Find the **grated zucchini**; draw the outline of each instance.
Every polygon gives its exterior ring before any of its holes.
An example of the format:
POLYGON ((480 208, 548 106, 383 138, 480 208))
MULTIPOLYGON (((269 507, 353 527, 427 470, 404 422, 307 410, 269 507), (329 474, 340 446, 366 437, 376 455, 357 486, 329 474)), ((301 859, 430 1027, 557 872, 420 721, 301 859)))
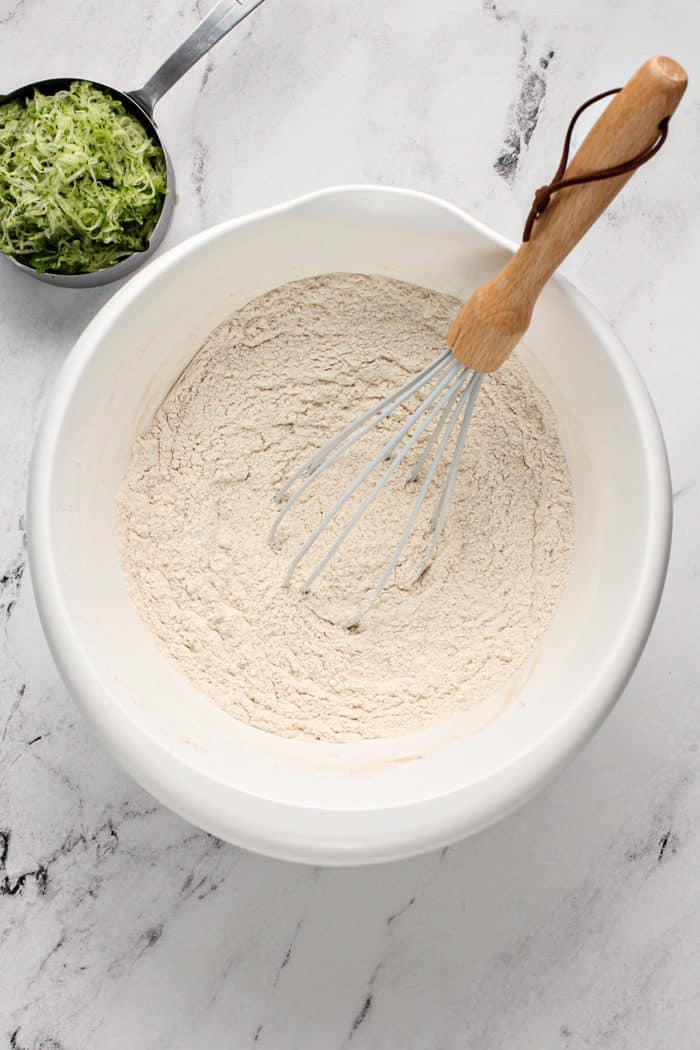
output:
POLYGON ((166 165, 162 149, 153 141, 140 121, 118 100, 89 82, 75 81, 69 88, 47 96, 36 90, 33 97, 0 105, 0 250, 39 271, 66 274, 88 273, 111 266, 136 251, 145 250, 160 214, 167 189, 166 165))

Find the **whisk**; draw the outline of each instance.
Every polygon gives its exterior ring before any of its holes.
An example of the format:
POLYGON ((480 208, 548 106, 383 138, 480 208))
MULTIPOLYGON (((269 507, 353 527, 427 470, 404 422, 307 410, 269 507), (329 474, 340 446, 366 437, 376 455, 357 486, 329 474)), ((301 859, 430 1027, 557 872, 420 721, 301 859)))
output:
POLYGON ((416 399, 416 405, 397 429, 324 514, 292 560, 284 581, 287 586, 325 530, 378 470, 379 476, 320 560, 302 582, 302 592, 310 589, 411 452, 421 450, 407 480, 416 482, 425 471, 408 520, 383 573, 363 608, 344 624, 355 628, 380 596, 401 559, 448 448, 452 445, 452 458, 430 520, 431 538, 415 575, 418 580, 431 564, 446 522, 473 412, 485 374, 496 371, 506 360, 528 328, 535 302, 550 276, 622 188, 633 171, 656 153, 666 138, 669 120, 685 91, 687 76, 679 64, 663 56, 649 59, 622 89, 614 89, 591 98, 576 111, 567 131, 561 162, 552 182, 537 191, 520 247, 499 274, 475 291, 449 327, 446 337, 448 348, 422 370, 335 435, 294 472, 275 498, 284 505, 271 528, 270 543, 274 541, 280 523, 314 482, 371 431, 416 399), (587 107, 610 95, 614 96, 567 167, 573 124, 587 107))

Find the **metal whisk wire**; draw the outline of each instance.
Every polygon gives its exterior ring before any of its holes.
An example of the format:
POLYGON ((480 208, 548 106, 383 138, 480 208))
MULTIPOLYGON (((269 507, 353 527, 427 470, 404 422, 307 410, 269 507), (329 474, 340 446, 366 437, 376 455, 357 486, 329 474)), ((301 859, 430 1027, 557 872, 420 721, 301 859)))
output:
POLYGON ((435 377, 452 359, 451 351, 446 350, 443 354, 380 402, 356 419, 327 442, 293 473, 276 495, 275 502, 281 503, 285 495, 300 478, 308 476, 307 481, 294 495, 277 518, 270 533, 270 543, 274 540, 276 531, 282 519, 312 480, 311 476, 335 449, 344 444, 348 438, 353 437, 333 458, 324 464, 324 469, 332 465, 358 440, 375 427, 430 379, 435 377))
POLYGON ((455 453, 431 521, 433 534, 429 548, 419 567, 416 579, 423 575, 431 561, 444 526, 454 490, 459 463, 483 376, 461 365, 448 349, 420 372, 337 434, 295 471, 275 497, 280 503, 294 486, 298 485, 277 516, 270 531, 269 542, 273 544, 281 522, 313 482, 349 451, 358 441, 426 387, 431 387, 393 437, 387 440, 324 515, 291 561, 283 585, 288 586, 301 562, 325 530, 380 465, 385 461, 389 464, 321 559, 302 584, 302 593, 310 589, 406 458, 416 447, 434 422, 434 427, 408 479, 416 482, 434 449, 434 453, 405 528, 390 560, 368 603, 344 625, 349 628, 357 625, 380 596, 399 562, 417 522, 420 512, 451 438, 456 431, 455 453))
POLYGON ((344 624, 349 629, 357 626, 379 598, 399 562, 417 522, 422 507, 458 420, 462 417, 457 443, 448 475, 439 500, 438 509, 431 520, 433 535, 429 550, 423 560, 415 577, 416 581, 425 573, 434 554, 452 498, 457 470, 466 439, 466 434, 483 376, 465 369, 468 376, 465 383, 460 387, 461 393, 419 492, 404 530, 392 556, 382 576, 364 607, 344 624))

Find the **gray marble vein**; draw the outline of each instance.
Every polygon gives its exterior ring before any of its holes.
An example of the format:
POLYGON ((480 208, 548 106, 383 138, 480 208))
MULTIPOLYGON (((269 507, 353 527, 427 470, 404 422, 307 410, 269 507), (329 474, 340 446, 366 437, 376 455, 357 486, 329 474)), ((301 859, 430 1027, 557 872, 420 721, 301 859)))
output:
POLYGON ((513 183, 522 152, 528 147, 533 134, 536 128, 545 98, 547 87, 546 75, 550 64, 555 55, 554 49, 547 49, 534 63, 530 56, 531 44, 527 32, 523 31, 521 35, 521 51, 517 69, 517 97, 509 108, 506 124, 502 149, 494 163, 494 170, 509 183, 513 183))
MULTIPOLYGON (((668 584, 650 643, 619 705, 584 753, 535 801, 493 829, 441 852, 399 864, 352 871, 321 870, 267 861, 217 841, 158 806, 113 763, 67 696, 42 638, 27 567, 24 510, 28 460, 42 405, 69 347, 113 290, 74 292, 37 285, 6 264, 0 267, 0 1048, 19 1050, 205 1050, 220 1046, 266 1050, 472 1050, 663 1050, 696 1047, 700 1028, 700 794, 699 535, 700 359, 697 353, 699 221, 700 101, 693 63, 700 18, 694 5, 518 0, 434 0, 355 0, 354 4, 269 1, 161 101, 156 116, 178 172, 179 201, 166 247, 210 224, 332 183, 373 181, 416 187, 451 199, 506 235, 517 239, 534 190, 553 173, 570 113, 582 99, 619 82, 659 46, 691 66, 690 95, 674 118, 662 158, 635 176, 608 216, 566 262, 565 270, 612 321, 651 389, 667 439, 674 484, 675 533, 668 584)), ((39 76, 76 71, 129 87, 143 82, 209 6, 208 0, 0 0, 0 91, 39 76)))

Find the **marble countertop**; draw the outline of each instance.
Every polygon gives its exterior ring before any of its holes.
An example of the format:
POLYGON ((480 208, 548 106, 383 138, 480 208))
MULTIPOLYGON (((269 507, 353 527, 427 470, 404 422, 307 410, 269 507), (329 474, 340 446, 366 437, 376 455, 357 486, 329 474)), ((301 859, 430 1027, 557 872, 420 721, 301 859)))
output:
MULTIPOLYGON (((71 345, 114 288, 75 292, 42 286, 3 264, 0 271, 0 1047, 15 1050, 192 1050, 222 1046, 263 1050, 394 1050, 652 1050, 695 1046, 700 1028, 700 810, 699 599, 700 297, 697 286, 700 245, 700 90, 695 76, 700 12, 685 0, 664 3, 555 0, 357 0, 353 3, 269 0, 164 98, 157 115, 179 175, 180 197, 169 245, 214 222, 335 182, 378 182, 425 189, 459 204, 510 237, 517 238, 533 192, 555 167, 567 118, 581 99, 622 82, 650 53, 667 52, 690 66, 691 85, 660 159, 641 172, 563 269, 611 320, 651 388, 667 438, 674 482, 675 536, 668 583, 650 643, 618 707, 587 749, 548 790, 514 816, 470 841, 409 862, 358 870, 321 870, 271 862, 221 843, 158 806, 116 767, 67 696, 43 640, 27 573, 24 506, 28 459, 42 403, 71 345)), ((210 5, 204 0, 0 0, 0 65, 3 90, 38 77, 75 72, 132 88, 146 78, 210 5)))

